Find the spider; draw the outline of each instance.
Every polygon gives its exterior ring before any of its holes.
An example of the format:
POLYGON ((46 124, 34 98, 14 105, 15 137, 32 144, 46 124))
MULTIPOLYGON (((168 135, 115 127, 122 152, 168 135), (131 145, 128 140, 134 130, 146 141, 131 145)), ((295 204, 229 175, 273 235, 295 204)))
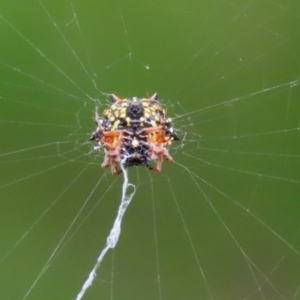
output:
POLYGON ((171 125, 171 119, 165 117, 165 110, 161 107, 157 101, 158 97, 156 93, 152 97, 140 99, 136 97, 125 99, 121 99, 113 94, 110 95, 112 103, 111 107, 103 111, 104 117, 100 118, 98 114, 98 108, 96 105, 95 114, 96 131, 92 135, 90 140, 96 140, 100 146, 104 147, 106 152, 104 160, 101 166, 103 168, 111 167, 112 174, 117 175, 122 172, 118 168, 118 164, 123 160, 125 161, 124 166, 126 167, 144 165, 153 171, 160 172, 161 170, 163 158, 170 162, 174 161, 165 147, 170 146, 173 140, 180 140, 171 125), (155 166, 150 166, 150 161, 155 161, 155 166))

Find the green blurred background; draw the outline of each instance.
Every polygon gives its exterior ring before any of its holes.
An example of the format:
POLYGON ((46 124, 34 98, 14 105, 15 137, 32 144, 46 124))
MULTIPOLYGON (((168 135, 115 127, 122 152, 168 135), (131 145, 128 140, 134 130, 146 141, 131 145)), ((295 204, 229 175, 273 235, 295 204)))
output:
POLYGON ((93 285, 83 299, 206 299, 213 300, 300 299, 300 205, 299 120, 300 36, 300 6, 298 1, 190 1, 76 1, 14 1, 2 0, 0 4, 0 32, 2 39, 0 54, 0 147, 0 300, 75 299, 105 242, 116 215, 121 193, 122 177, 116 178, 100 168, 104 152, 94 150, 88 138, 94 129, 93 116, 96 102, 102 110, 109 106, 108 92, 123 97, 137 96, 144 97, 157 92, 181 139, 169 148, 175 162, 171 164, 164 163, 162 173, 155 174, 142 167, 129 169, 129 179, 138 189, 124 219, 120 240, 116 248, 105 257, 93 285))

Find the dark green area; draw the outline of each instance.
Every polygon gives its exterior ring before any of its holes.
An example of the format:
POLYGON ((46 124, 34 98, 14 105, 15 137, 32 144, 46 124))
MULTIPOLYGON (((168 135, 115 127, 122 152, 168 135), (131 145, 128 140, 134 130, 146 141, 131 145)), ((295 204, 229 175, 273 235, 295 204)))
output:
POLYGON ((142 167, 129 169, 129 178, 138 190, 124 218, 120 239, 116 249, 106 256, 95 280, 84 299, 106 299, 123 300, 148 299, 255 300, 300 299, 300 202, 300 144, 299 139, 300 83, 300 8, 297 1, 162 1, 76 1, 28 1, 0 2, 0 33, 2 42, 0 52, 0 167, 0 299, 56 300, 75 299, 103 247, 117 212, 121 194, 122 176, 116 178, 100 168, 104 151, 94 151, 88 137, 94 129, 93 115, 96 102, 101 111, 109 106, 108 92, 123 97, 144 97, 157 92, 181 139, 169 148, 174 164, 164 162, 162 173, 155 174, 142 167))

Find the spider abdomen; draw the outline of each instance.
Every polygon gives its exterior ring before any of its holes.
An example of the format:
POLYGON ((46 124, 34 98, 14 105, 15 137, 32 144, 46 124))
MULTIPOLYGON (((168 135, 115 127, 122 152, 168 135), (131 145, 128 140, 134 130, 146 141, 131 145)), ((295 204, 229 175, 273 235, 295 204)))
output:
POLYGON ((113 103, 109 109, 104 110, 104 118, 99 118, 97 111, 95 121, 97 124, 97 129, 93 134, 91 139, 99 141, 97 142, 106 149, 106 155, 102 167, 106 168, 111 164, 112 173, 116 175, 120 173, 117 166, 120 161, 125 161, 125 167, 144 165, 155 171, 160 171, 163 157, 172 162, 172 158, 167 151, 166 147, 170 145, 173 140, 179 140, 171 125, 171 120, 165 117, 165 110, 157 103, 157 93, 149 98, 137 98, 121 99, 112 94, 111 97, 113 103), (156 163, 154 167, 148 166, 152 159, 156 163))

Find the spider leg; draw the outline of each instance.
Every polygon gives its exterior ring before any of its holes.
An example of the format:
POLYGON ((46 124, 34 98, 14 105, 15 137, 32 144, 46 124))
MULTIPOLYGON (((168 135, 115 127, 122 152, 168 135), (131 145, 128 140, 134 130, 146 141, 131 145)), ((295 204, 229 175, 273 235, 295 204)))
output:
POLYGON ((159 172, 161 171, 163 158, 164 158, 169 162, 173 162, 173 158, 169 155, 168 151, 162 146, 158 144, 151 144, 150 149, 151 153, 151 157, 154 161, 155 159, 155 166, 153 167, 149 167, 149 169, 155 172, 159 172))
POLYGON ((103 132, 103 135, 109 137, 114 137, 119 136, 124 133, 128 131, 124 130, 112 130, 114 131, 103 132))
POLYGON ((91 141, 96 140, 97 136, 97 132, 95 130, 90 137, 90 139, 91 141))
POLYGON ((94 120, 96 124, 97 126, 98 124, 99 117, 98 110, 98 105, 96 105, 95 108, 95 116, 94 120))
POLYGON ((150 127, 144 128, 137 132, 137 135, 140 135, 142 133, 149 133, 161 130, 162 128, 161 126, 157 126, 155 127, 150 127))
POLYGON ((162 155, 163 155, 165 159, 169 162, 173 162, 173 159, 165 148, 162 149, 164 150, 162 155))
POLYGON ((120 174, 121 172, 122 174, 122 170, 119 170, 118 167, 118 163, 114 160, 112 160, 111 165, 111 170, 113 175, 116 176, 120 174))
POLYGON ((110 165, 111 159, 110 155, 107 153, 106 154, 104 160, 101 165, 102 168, 104 169, 108 167, 110 165))
POLYGON ((170 155, 167 149, 159 145, 151 145, 151 151, 154 155, 155 156, 160 157, 164 157, 168 162, 172 162, 173 160, 173 159, 170 155))
POLYGON ((107 152, 106 153, 103 163, 102 162, 101 167, 105 169, 111 165, 111 171, 114 176, 119 175, 122 171, 118 169, 118 163, 120 159, 120 147, 116 147, 111 145, 111 144, 105 142, 101 144, 105 147, 105 148, 107 152))
POLYGON ((155 166, 153 167, 149 166, 149 169, 152 171, 157 172, 161 172, 162 162, 162 157, 163 156, 159 155, 156 160, 155 166))
POLYGON ((111 165, 111 170, 112 174, 116 176, 120 174, 123 171, 119 170, 118 169, 118 165, 117 161, 113 159, 113 155, 112 155, 109 153, 107 153, 103 162, 101 165, 102 168, 105 169, 111 165))

